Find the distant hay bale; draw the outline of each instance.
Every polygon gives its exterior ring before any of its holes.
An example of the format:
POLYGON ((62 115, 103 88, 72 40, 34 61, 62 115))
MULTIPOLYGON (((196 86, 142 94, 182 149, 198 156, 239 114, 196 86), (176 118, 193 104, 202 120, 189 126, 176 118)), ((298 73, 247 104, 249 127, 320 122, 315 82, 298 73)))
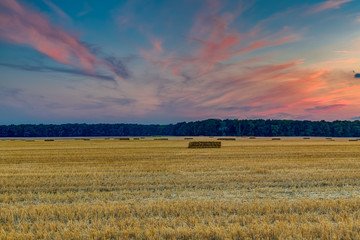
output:
POLYGON ((305 140, 311 139, 309 137, 305 137, 302 139, 307 139, 305 140))
POLYGON ((83 138, 82 140, 86 141, 90 141, 90 139, 88 138, 83 138))
POLYGON ((188 137, 186 138, 183 139, 185 140, 192 140, 194 138, 188 137))
POLYGON ((133 140, 140 140, 140 138, 133 138, 133 140))
POLYGON ((53 139, 44 139, 44 141, 56 141, 53 139))
POLYGON ((349 139, 349 141, 358 141, 358 139, 349 139))
POLYGON ((228 140, 234 141, 237 139, 235 138, 217 138, 217 140, 221 140, 230 141, 228 140))
POLYGON ((168 140, 168 138, 156 138, 153 140, 168 140))
POLYGON ((188 148, 220 148, 221 146, 221 142, 215 141, 192 141, 194 142, 189 142, 188 148))
POLYGON ((249 139, 256 139, 256 137, 254 136, 250 136, 249 139))
POLYGON ((272 138, 272 140, 281 140, 281 138, 272 138))
POLYGON ((117 138, 117 140, 130 140, 130 138, 126 137, 120 137, 122 138, 117 138))
POLYGON ((332 138, 326 138, 326 140, 332 140, 332 138))

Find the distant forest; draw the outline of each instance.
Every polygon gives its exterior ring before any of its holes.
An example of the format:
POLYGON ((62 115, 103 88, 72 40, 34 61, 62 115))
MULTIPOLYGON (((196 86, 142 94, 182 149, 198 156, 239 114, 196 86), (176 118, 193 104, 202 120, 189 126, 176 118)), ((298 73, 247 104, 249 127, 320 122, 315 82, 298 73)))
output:
POLYGON ((160 125, 154 124, 150 125, 134 124, 62 124, 58 125, 48 124, 41 124, 35 125, 31 124, 15 125, 4 125, 0 126, 0 137, 72 137, 95 136, 315 136, 338 137, 360 137, 360 121, 335 121, 331 122, 323 121, 305 121, 283 120, 229 120, 210 119, 206 120, 191 122, 182 122, 175 124, 160 125))

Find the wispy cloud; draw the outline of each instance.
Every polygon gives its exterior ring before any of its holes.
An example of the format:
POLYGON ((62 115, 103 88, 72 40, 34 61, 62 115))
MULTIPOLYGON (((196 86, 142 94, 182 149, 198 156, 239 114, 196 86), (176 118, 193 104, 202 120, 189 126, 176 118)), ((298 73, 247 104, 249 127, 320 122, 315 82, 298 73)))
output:
POLYGON ((81 17, 85 15, 86 15, 92 11, 94 10, 88 5, 89 4, 85 2, 83 10, 77 14, 77 17, 81 17))
POLYGON ((71 20, 71 18, 60 8, 52 2, 49 0, 43 0, 44 3, 50 8, 59 16, 64 19, 69 20, 71 20))
POLYGON ((32 47, 60 63, 71 66, 87 73, 88 74, 95 74, 97 68, 104 67, 111 71, 117 76, 121 78, 123 77, 116 69, 112 67, 111 63, 98 58, 89 51, 86 47, 82 45, 78 38, 62 29, 58 27, 51 25, 44 15, 21 5, 15 0, 5 0, 0 2, 1 11, 0 12, 0 38, 9 42, 14 43, 27 45, 32 47))
POLYGON ((312 13, 310 14, 321 12, 327 10, 340 8, 341 6, 342 5, 349 2, 351 2, 354 0, 329 0, 317 4, 312 7, 308 12, 308 13, 312 13))

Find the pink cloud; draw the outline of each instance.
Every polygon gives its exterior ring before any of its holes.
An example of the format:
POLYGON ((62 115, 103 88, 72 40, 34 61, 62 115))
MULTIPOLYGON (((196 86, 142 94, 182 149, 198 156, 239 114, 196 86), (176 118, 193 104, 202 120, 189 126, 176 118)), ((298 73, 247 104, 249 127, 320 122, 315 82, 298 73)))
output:
POLYGON ((354 1, 352 0, 329 0, 315 5, 313 8, 309 10, 309 13, 316 13, 327 10, 332 9, 336 9, 342 7, 340 6, 346 3, 354 1))
POLYGON ((220 63, 226 65, 226 61, 243 54, 265 48, 296 41, 300 38, 295 34, 288 34, 290 28, 284 28, 277 32, 267 37, 256 39, 261 32, 258 26, 246 33, 240 33, 235 29, 231 29, 230 25, 238 15, 242 12, 243 8, 239 8, 236 14, 228 12, 219 14, 221 6, 219 1, 208 1, 208 5, 206 9, 199 13, 195 18, 195 22, 190 31, 188 39, 190 43, 191 52, 184 56, 177 58, 175 53, 170 54, 171 58, 168 58, 165 53, 159 57, 159 53, 163 51, 162 47, 156 42, 152 41, 154 48, 153 50, 140 50, 140 54, 149 62, 159 64, 163 66, 167 66, 175 76, 180 76, 184 74, 190 75, 194 77, 209 73, 220 63))
POLYGON ((24 7, 14 0, 4 0, 0 2, 0 7, 4 9, 0 13, 0 38, 7 41, 14 43, 27 45, 32 47, 56 61, 60 63, 80 69, 88 73, 93 74, 98 67, 105 66, 110 70, 114 72, 110 65, 94 56, 87 48, 83 46, 75 36, 57 27, 50 24, 44 15, 33 10, 24 7))

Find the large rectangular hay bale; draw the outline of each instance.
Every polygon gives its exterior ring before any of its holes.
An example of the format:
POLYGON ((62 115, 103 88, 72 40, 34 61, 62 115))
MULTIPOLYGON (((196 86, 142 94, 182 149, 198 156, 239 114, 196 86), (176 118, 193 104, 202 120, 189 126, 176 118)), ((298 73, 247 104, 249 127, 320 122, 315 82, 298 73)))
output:
POLYGON ((156 138, 153 140, 168 140, 168 138, 156 138))
POLYGON ((189 142, 188 148, 220 148, 221 146, 221 142, 215 141, 191 141, 193 142, 189 142))
POLYGON ((281 138, 272 138, 272 140, 281 140, 281 138))

